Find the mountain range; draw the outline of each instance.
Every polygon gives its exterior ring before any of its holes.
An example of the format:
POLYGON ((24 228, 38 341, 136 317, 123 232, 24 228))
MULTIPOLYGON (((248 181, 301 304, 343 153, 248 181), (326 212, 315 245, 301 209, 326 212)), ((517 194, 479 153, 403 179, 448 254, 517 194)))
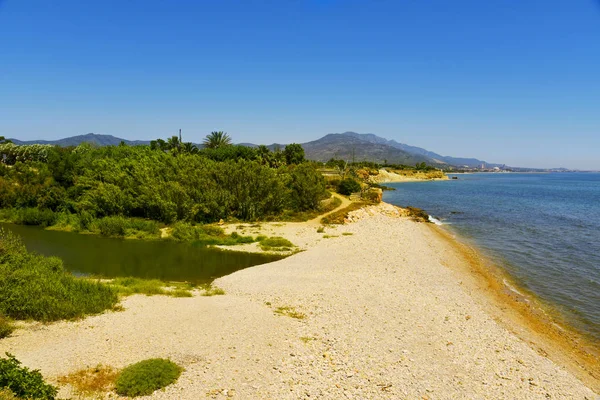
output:
MULTIPOLYGON (((411 165, 422 162, 438 167, 451 166, 459 166, 478 167, 484 164, 489 167, 500 166, 499 164, 491 164, 475 158, 465 158, 445 156, 417 147, 386 139, 371 133, 363 134, 352 132, 328 134, 317 140, 301 144, 305 150, 306 158, 317 161, 327 161, 332 158, 342 159, 350 161, 369 161, 381 163, 385 162, 389 163, 411 165)), ((85 135, 81 135, 55 140, 43 140, 23 141, 16 139, 10 139, 16 144, 48 144, 62 146, 75 146, 85 142, 92 143, 100 146, 117 145, 123 142, 128 145, 148 145, 150 140, 126 140, 114 136, 89 133, 85 135)), ((285 144, 273 144, 267 147, 272 149, 285 147, 285 144)), ((241 143, 246 146, 255 147, 258 145, 249 143, 241 143)))

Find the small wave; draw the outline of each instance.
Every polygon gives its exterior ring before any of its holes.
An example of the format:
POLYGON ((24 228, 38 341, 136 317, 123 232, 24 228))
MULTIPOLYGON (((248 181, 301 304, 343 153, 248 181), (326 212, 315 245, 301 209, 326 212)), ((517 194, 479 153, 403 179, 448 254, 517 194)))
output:
POLYGON ((429 222, 435 223, 433 224, 437 225, 443 225, 443 223, 439 220, 435 218, 430 215, 428 216, 429 222))

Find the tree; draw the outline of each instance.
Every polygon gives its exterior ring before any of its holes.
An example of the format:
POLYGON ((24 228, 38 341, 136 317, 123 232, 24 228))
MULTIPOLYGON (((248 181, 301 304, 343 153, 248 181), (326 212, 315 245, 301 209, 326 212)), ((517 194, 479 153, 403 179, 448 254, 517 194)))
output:
POLYGON ((199 149, 193 144, 189 142, 186 142, 185 144, 184 142, 181 148, 182 152, 189 154, 197 154, 199 153, 199 149))
POLYGON ((206 148, 218 148, 227 146, 231 144, 231 139, 228 134, 222 131, 214 131, 207 135, 203 142, 203 146, 206 148))
POLYGON ((305 153, 303 147, 299 144, 293 143, 286 146, 284 150, 285 159, 288 165, 296 164, 300 164, 305 161, 305 153))

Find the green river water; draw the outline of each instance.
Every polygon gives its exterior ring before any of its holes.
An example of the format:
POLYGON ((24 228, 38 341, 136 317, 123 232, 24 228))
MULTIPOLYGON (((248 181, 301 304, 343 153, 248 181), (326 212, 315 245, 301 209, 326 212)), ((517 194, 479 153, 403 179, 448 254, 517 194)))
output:
POLYGON ((21 237, 28 250, 48 256, 57 256, 62 259, 66 268, 78 276, 94 276, 106 278, 121 277, 136 277, 169 281, 185 281, 197 283, 205 283, 217 278, 248 267, 281 259, 280 256, 224 251, 190 243, 183 243, 167 240, 159 240, 153 241, 120 239, 66 232, 45 230, 37 227, 0 223, 0 226, 13 232, 21 237))

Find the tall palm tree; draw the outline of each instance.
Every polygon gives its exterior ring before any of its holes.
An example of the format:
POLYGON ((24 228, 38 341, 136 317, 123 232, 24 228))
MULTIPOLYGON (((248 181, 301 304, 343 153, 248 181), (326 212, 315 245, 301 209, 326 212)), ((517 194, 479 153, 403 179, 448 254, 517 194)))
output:
POLYGON ((185 142, 182 146, 182 151, 189 154, 198 154, 199 151, 197 147, 193 144, 189 142, 185 142))
POLYGON ((228 134, 222 131, 214 131, 207 135, 203 142, 203 146, 206 148, 217 148, 227 146, 231 144, 231 139, 228 134))

